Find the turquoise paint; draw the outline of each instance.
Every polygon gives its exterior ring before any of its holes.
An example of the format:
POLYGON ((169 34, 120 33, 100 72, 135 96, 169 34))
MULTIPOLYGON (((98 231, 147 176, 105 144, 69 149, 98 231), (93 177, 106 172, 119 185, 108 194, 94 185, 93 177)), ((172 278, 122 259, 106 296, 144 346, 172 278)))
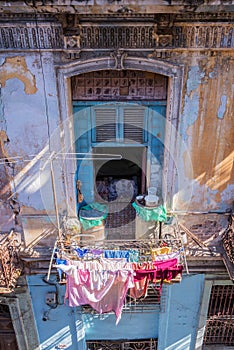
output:
POLYGON ((151 148, 151 151, 153 155, 162 166, 163 162, 164 148, 165 126, 166 106, 150 106, 149 109, 148 128, 147 126, 149 144, 151 148))
POLYGON ((158 338, 158 330, 159 314, 154 312, 144 313, 124 312, 123 310, 122 316, 120 322, 116 326, 116 318, 114 314, 99 315, 85 314, 84 313, 83 317, 85 328, 86 340, 104 340, 133 339, 137 339, 158 338))
POLYGON ((187 128, 193 124, 197 119, 198 118, 199 104, 199 96, 197 91, 196 91, 201 83, 201 81, 203 77, 203 73, 199 71, 199 67, 197 66, 192 66, 194 67, 190 67, 186 87, 186 94, 184 98, 184 108, 182 112, 181 121, 181 125, 180 130, 182 138, 185 140, 187 139, 187 133, 186 135, 187 128))
MULTIPOLYGON (((170 314, 170 310, 171 294, 171 288, 167 288, 167 297, 165 306, 165 310, 166 310, 164 313, 160 313, 159 318, 159 322, 158 331, 159 335, 158 340, 158 350, 164 350, 165 345, 166 343, 167 335, 169 327, 168 328, 169 319, 168 315, 170 314)), ((162 287, 165 288, 165 286, 162 287)))
POLYGON ((170 286, 170 293, 168 302, 170 306, 166 309, 167 317, 160 315, 159 326, 159 339, 158 350, 194 350, 196 341, 200 306, 202 298, 204 285, 204 277, 203 273, 198 275, 184 275, 181 283, 170 286))
POLYGON ((65 290, 65 286, 59 284, 59 297, 60 305, 54 309, 50 309, 45 302, 45 297, 47 292, 56 291, 55 286, 47 284, 41 279, 46 276, 39 275, 34 276, 28 276, 28 283, 31 296, 40 345, 40 349, 53 350, 60 345, 67 345, 66 349, 73 350, 85 350, 85 340, 96 340, 100 339, 105 340, 158 338, 158 350, 194 350, 197 336, 200 308, 204 286, 204 275, 184 275, 181 283, 172 285, 164 286, 167 290, 166 294, 167 296, 165 312, 161 313, 153 312, 123 312, 120 322, 116 326, 116 319, 114 314, 94 315, 96 314, 82 314, 80 308, 71 308, 64 304, 63 301, 65 290), (47 321, 42 320, 44 313, 49 317, 47 321))
POLYGON ((221 100, 221 104, 218 110, 218 117, 219 119, 223 119, 224 117, 224 116, 226 109, 227 97, 226 95, 222 95, 221 100))
POLYGON ((59 345, 66 345, 66 350, 85 350, 85 345, 83 323, 81 318, 81 314, 78 308, 72 308, 64 305, 63 300, 65 292, 65 286, 59 285, 59 298, 61 305, 54 309, 51 309, 45 302, 45 297, 47 292, 52 292, 56 291, 55 286, 46 284, 43 280, 44 275, 35 275, 31 276, 27 276, 28 285, 32 301, 33 308, 41 350, 57 350, 59 345), (43 315, 48 317, 48 321, 43 321, 43 315))
POLYGON ((189 70, 188 77, 187 81, 186 90, 187 95, 189 95, 197 89, 201 81, 202 75, 204 73, 201 73, 199 67, 197 66, 191 66, 189 70))
POLYGON ((211 78, 212 79, 217 77, 217 72, 214 71, 209 73, 209 78, 211 78))
POLYGON ((93 162, 85 159, 85 154, 92 152, 91 143, 91 132, 92 134, 90 108, 85 106, 75 106, 73 111, 74 113, 74 128, 75 146, 76 152, 84 154, 82 156, 78 155, 81 159, 77 160, 77 173, 75 179, 75 182, 78 178, 82 184, 82 193, 84 197, 84 201, 82 205, 93 202, 94 200, 94 191, 90 189, 94 189, 93 166, 93 162))
MULTIPOLYGON (((148 145, 153 155, 159 164, 163 165, 164 145, 165 127, 166 105, 165 101, 159 102, 141 102, 137 103, 105 102, 73 102, 74 122, 74 131, 76 150, 78 152, 91 152, 93 147, 98 146, 95 142, 95 123, 94 106, 102 106, 102 108, 116 108, 116 122, 118 117, 119 122, 123 116, 123 107, 138 105, 146 107, 144 124, 145 128, 145 145, 148 145)), ((94 176, 93 161, 80 161, 77 162, 77 174, 75 180, 79 179, 82 183, 82 192, 86 203, 94 202, 94 176)), ((116 123, 116 142, 108 143, 101 143, 101 147, 108 146, 118 146, 123 136, 123 123, 116 123)), ((129 146, 126 144, 120 143, 121 146, 129 146)), ((130 143, 129 147, 132 147, 133 143, 130 143)), ((85 203, 81 203, 83 206, 85 203)), ((136 143, 133 147, 137 145, 136 143)))

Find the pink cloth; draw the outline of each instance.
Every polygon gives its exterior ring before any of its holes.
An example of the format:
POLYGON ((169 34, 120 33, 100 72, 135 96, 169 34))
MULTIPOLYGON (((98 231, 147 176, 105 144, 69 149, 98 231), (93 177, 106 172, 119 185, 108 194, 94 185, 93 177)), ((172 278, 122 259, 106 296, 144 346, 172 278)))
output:
POLYGON ((154 268, 157 269, 164 269, 172 267, 176 267, 178 263, 178 259, 176 258, 172 258, 174 259, 170 259, 162 261, 153 261, 154 268))
POLYGON ((157 278, 162 279, 163 273, 163 271, 167 270, 171 268, 176 268, 178 263, 178 258, 173 258, 175 259, 170 259, 163 261, 154 261, 151 263, 147 262, 139 264, 135 263, 133 263, 133 269, 135 270, 136 274, 134 278, 134 288, 130 288, 130 295, 132 298, 137 299, 143 296, 146 297, 147 295, 147 291, 149 282, 152 281, 157 280, 157 278))
POLYGON ((69 269, 67 265, 62 266, 58 266, 67 273, 67 279, 65 299, 68 299, 69 306, 73 307, 88 304, 101 314, 104 313, 114 311, 116 316, 116 325, 119 322, 124 304, 124 303, 128 289, 134 286, 133 270, 117 270, 115 271, 99 270, 90 271, 77 269, 74 265, 69 269))

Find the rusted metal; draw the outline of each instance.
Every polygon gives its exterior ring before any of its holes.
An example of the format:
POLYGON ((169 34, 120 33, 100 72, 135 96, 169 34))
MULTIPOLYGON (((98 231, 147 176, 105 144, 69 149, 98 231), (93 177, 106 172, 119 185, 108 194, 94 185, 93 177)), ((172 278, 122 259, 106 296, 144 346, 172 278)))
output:
POLYGON ((21 272, 21 268, 18 253, 20 244, 14 232, 9 233, 11 234, 1 234, 0 239, 0 287, 5 292, 10 291, 15 287, 17 280, 21 272))
POLYGON ((213 344, 234 345, 234 305, 233 301, 234 297, 234 285, 217 285, 212 287, 211 293, 208 313, 206 325, 206 330, 204 340, 204 344, 213 344))
POLYGON ((228 227, 223 236, 223 246, 226 252, 228 257, 232 264, 234 264, 234 214, 232 215, 230 215, 228 227))
POLYGON ((139 349, 144 350, 157 350, 157 339, 141 339, 137 341, 135 340, 117 340, 119 341, 104 340, 88 341, 86 342, 88 350, 135 350, 139 349))

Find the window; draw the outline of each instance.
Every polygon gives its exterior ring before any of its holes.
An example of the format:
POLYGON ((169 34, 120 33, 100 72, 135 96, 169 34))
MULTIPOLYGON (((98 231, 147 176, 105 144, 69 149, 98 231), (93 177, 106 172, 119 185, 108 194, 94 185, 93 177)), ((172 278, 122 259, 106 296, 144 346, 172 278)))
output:
POLYGON ((93 108, 93 112, 92 125, 93 123, 92 141, 93 143, 98 142, 121 142, 128 143, 137 142, 141 144, 146 142, 146 134, 145 130, 146 126, 146 113, 147 111, 145 107, 134 105, 130 105, 126 106, 117 106, 113 107, 107 106, 99 106, 93 108))
POLYGON ((234 285, 216 285, 212 287, 211 293, 208 313, 206 327, 204 342, 206 345, 213 344, 234 345, 234 285))

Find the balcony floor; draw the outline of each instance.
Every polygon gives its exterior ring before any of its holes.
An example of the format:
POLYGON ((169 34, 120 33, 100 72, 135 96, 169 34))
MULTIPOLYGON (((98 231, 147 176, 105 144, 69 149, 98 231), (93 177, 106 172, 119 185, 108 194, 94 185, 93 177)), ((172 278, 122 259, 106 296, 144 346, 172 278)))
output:
POLYGON ((106 235, 107 240, 111 240, 122 239, 126 240, 135 239, 135 221, 136 213, 134 208, 133 208, 131 203, 119 202, 114 202, 108 203, 108 215, 106 221, 105 227, 106 235))

